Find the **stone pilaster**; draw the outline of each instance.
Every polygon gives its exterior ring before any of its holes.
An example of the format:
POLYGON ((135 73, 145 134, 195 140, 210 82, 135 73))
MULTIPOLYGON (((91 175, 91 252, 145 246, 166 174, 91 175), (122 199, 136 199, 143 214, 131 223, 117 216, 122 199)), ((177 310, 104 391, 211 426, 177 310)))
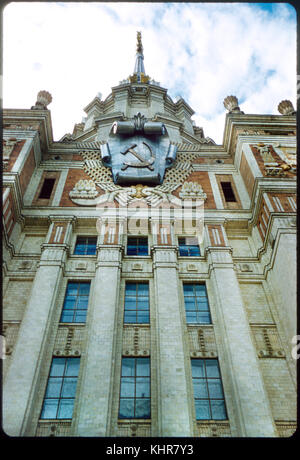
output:
POLYGON ((237 436, 244 437, 272 437, 277 436, 268 399, 255 350, 251 337, 251 333, 238 282, 232 259, 231 248, 226 245, 227 239, 223 226, 217 225, 205 232, 207 246, 205 253, 209 266, 209 273, 216 300, 216 325, 219 329, 221 346, 219 352, 220 368, 226 370, 226 377, 224 381, 225 397, 226 399, 226 389, 225 380, 227 380, 227 386, 232 396, 232 404, 228 409, 230 419, 234 419, 237 429, 237 436))
POLYGON ((67 237, 71 232, 73 218, 52 218, 46 241, 42 248, 42 252, 37 271, 21 325, 11 362, 3 387, 3 427, 6 433, 11 436, 22 436, 26 429, 26 425, 30 412, 40 368, 43 361, 43 355, 46 348, 54 311, 56 307, 56 300, 67 255, 68 241, 67 237), (59 242, 50 242, 53 232, 54 222, 65 229, 64 236, 59 242))
POLYGON ((188 392, 188 384, 186 374, 186 366, 184 353, 183 330, 183 319, 180 311, 178 269, 176 247, 168 246, 153 246, 154 273, 156 308, 156 322, 157 328, 156 332, 158 347, 158 418, 159 436, 171 436, 186 437, 193 436, 191 406, 188 402, 191 396, 188 392))
POLYGON ((76 436, 108 436, 109 432, 112 397, 117 397, 113 393, 113 386, 112 382, 115 350, 116 324, 116 318, 119 294, 120 277, 122 257, 122 246, 118 244, 111 244, 109 238, 112 234, 108 231, 107 244, 100 244, 97 249, 97 255, 96 272, 90 306, 89 321, 89 333, 87 343, 87 353, 83 373, 84 385, 79 396, 79 402, 78 415, 75 430, 76 436))

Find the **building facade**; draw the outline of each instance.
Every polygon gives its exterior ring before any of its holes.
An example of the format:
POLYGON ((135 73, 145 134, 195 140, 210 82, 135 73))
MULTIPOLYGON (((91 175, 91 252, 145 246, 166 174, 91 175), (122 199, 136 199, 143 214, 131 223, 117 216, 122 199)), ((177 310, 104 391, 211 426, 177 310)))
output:
POLYGON ((47 91, 41 91, 32 109, 4 109, 3 114, 3 330, 6 356, 3 362, 3 428, 9 436, 149 437, 290 437, 296 429, 296 362, 293 356, 293 338, 296 333, 296 116, 291 101, 282 101, 278 107, 279 115, 244 114, 240 109, 235 95, 223 99, 226 110, 223 143, 219 146, 191 121, 194 111, 181 97, 174 103, 164 87, 146 75, 141 37, 138 32, 136 61, 133 74, 116 86, 104 101, 99 93, 85 108, 86 118, 58 141, 53 140, 50 112, 47 107, 53 98, 47 91))

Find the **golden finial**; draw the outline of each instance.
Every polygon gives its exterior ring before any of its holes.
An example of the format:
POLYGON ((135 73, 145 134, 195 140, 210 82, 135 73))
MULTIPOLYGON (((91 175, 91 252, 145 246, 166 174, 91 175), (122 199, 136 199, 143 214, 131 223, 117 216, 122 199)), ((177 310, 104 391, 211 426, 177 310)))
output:
POLYGON ((137 52, 143 53, 141 52, 143 52, 143 48, 141 38, 141 32, 137 32, 137 52))

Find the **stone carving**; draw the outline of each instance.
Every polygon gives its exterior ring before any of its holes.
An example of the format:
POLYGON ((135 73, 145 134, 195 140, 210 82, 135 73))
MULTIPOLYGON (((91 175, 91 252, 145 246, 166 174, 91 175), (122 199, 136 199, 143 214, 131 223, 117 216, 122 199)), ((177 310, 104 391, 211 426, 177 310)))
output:
POLYGON ((230 113, 242 113, 238 104, 238 100, 236 96, 230 95, 225 98, 223 102, 224 106, 228 111, 230 113))
POLYGON ((185 182, 182 187, 181 191, 179 194, 180 198, 184 199, 188 199, 195 198, 202 199, 205 201, 207 197, 206 193, 204 193, 201 185, 196 182, 189 181, 191 182, 185 182))
POLYGON ((9 138, 11 139, 6 140, 5 146, 3 143, 3 160, 9 160, 9 158, 14 149, 15 145, 18 143, 17 139, 13 138, 9 138))
POLYGON ((72 200, 72 198, 89 199, 93 199, 97 197, 99 193, 97 192, 95 183, 91 180, 79 180, 75 185, 73 189, 70 193, 69 195, 72 200))
POLYGON ((262 143, 263 144, 258 144, 255 146, 261 155, 262 158, 265 164, 270 164, 270 163, 274 165, 275 163, 277 166, 277 163, 275 162, 270 149, 270 146, 268 146, 262 143))
POLYGON ((279 103, 278 108, 279 113, 280 113, 283 115, 295 115, 296 113, 296 112, 291 101, 287 100, 284 100, 279 103))
POLYGON ((112 126, 108 141, 106 144, 101 145, 101 157, 103 164, 112 170, 113 180, 115 184, 127 184, 140 183, 158 185, 163 182, 166 169, 172 167, 176 158, 177 146, 171 143, 166 129, 163 123, 147 119, 141 113, 137 113, 132 119, 114 122, 112 126))
POLYGON ((34 107, 33 105, 31 108, 31 109, 36 110, 46 110, 48 105, 52 102, 52 97, 50 93, 44 90, 43 90, 39 92, 37 96, 37 100, 34 107))

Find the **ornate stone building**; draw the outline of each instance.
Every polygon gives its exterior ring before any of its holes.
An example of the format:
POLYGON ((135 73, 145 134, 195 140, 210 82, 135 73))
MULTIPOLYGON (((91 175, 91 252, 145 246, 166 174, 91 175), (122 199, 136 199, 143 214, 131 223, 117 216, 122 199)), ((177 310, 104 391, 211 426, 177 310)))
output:
POLYGON ((41 91, 32 109, 4 109, 3 114, 3 328, 6 356, 3 362, 3 427, 7 434, 15 436, 177 437, 271 437, 290 436, 296 428, 296 368, 292 353, 292 339, 296 332, 296 119, 292 103, 283 100, 278 106, 279 115, 246 114, 241 111, 236 97, 228 95, 223 102, 226 109, 223 143, 219 146, 192 122, 193 110, 182 98, 174 102, 163 87, 145 74, 141 37, 138 33, 136 62, 133 75, 116 86, 104 101, 99 93, 85 108, 86 118, 58 141, 53 140, 49 105, 52 99, 48 92, 41 91))

